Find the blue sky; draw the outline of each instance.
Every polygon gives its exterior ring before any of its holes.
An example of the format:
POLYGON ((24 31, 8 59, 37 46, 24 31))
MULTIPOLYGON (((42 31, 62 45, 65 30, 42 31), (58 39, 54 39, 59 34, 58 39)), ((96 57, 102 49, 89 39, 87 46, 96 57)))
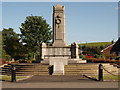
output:
MULTIPOLYGON (((66 42, 69 44, 75 41, 76 42, 80 43, 81 42, 94 42, 99 41, 97 42, 111 41, 112 39, 117 40, 118 36, 118 12, 117 8, 118 4, 117 2, 65 2, 60 2, 64 7, 65 5, 66 24, 66 42)), ((43 16, 43 18, 47 20, 47 21, 52 27, 52 14, 53 6, 54 6, 59 3, 57 2, 30 2, 32 3, 26 2, 3 2, 2 5, 2 27, 4 28, 8 28, 10 27, 14 29, 16 31, 14 32, 20 33, 19 26, 20 28, 21 22, 22 24, 25 20, 25 16, 29 16, 32 14, 34 16, 43 16)))

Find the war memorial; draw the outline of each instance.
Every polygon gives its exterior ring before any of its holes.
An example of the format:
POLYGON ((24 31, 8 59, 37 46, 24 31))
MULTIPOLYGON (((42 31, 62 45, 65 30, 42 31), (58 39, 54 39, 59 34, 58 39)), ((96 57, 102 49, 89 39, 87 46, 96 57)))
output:
POLYGON ((54 72, 55 76, 57 74, 64 74, 64 65, 68 65, 70 63, 86 63, 86 60, 83 60, 79 59, 79 56, 78 47, 77 43, 73 42, 70 46, 66 44, 68 43, 65 42, 65 33, 66 35, 65 28, 65 15, 64 10, 65 10, 64 6, 60 5, 62 4, 57 4, 57 5, 53 7, 53 41, 52 46, 46 46, 46 44, 44 43, 41 44, 41 48, 40 52, 41 56, 40 54, 42 60, 44 60, 40 63, 48 63, 50 65, 54 65, 54 72))
MULTIPOLYGON (((87 60, 83 60, 79 58, 79 47, 77 43, 73 41, 74 42, 70 45, 67 44, 65 38, 66 38, 65 21, 65 7, 60 4, 55 5, 57 6, 53 6, 53 39, 52 44, 48 46, 46 43, 42 43, 40 46, 40 56, 41 62, 39 63, 16 63, 15 66, 16 66, 13 71, 17 72, 16 73, 16 76, 33 76, 27 81, 28 80, 23 80, 23 82, 45 82, 49 82, 47 81, 54 82, 67 82, 65 81, 72 82, 79 82, 83 80, 86 80, 86 77, 83 77, 84 75, 89 76, 98 76, 99 74, 99 70, 97 70, 102 68, 98 66, 101 63, 87 63, 87 60), (35 79, 34 77, 35 75, 35 79)), ((113 74, 114 75, 118 75, 118 69, 119 68, 115 67, 109 63, 102 63, 102 66, 103 64, 105 70, 103 72, 104 75, 109 75, 113 74)), ((2 68, 2 74, 5 75, 10 75, 9 69, 11 66, 12 65, 7 65, 3 67, 2 68)), ((103 66, 102 69, 103 71, 103 66)), ((89 86, 88 84, 87 86, 89 86)), ((88 78, 87 79, 88 81, 88 78)))

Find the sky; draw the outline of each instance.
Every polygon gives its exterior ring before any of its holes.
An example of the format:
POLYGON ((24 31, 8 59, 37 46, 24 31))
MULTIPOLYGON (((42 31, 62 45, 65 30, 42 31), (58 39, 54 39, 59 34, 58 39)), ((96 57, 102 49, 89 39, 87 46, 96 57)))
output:
POLYGON ((43 18, 47 20, 47 24, 48 22, 52 28, 52 20, 53 6, 55 6, 57 4, 61 4, 64 6, 65 6, 66 26, 66 42, 69 44, 75 42, 79 43, 94 42, 108 42, 114 40, 112 39, 117 40, 118 36, 118 3, 116 2, 2 2, 2 28, 13 28, 15 32, 20 33, 19 27, 21 26, 21 22, 22 24, 25 20, 27 16, 32 16, 30 15, 37 16, 43 16, 43 18))

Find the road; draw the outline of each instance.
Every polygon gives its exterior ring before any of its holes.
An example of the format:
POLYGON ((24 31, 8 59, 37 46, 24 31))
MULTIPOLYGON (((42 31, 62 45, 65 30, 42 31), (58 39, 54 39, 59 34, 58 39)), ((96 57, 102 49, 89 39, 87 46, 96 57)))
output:
POLYGON ((32 83, 22 83, 16 82, 18 83, 4 82, 2 84, 2 88, 118 88, 118 82, 99 82, 95 81, 97 82, 46 82, 32 83))
POLYGON ((44 75, 42 76, 33 76, 29 78, 22 80, 18 81, 15 83, 10 82, 6 81, 2 82, 2 88, 118 88, 118 82, 116 81, 102 81, 102 82, 89 79, 81 75, 74 75, 76 76, 71 75, 59 76, 48 75, 44 76, 44 75))

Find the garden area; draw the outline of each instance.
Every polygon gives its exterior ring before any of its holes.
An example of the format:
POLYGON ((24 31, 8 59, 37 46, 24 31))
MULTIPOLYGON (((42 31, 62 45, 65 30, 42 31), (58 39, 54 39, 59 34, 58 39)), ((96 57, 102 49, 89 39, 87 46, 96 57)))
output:
MULTIPOLYGON (((115 76, 111 75, 105 75, 104 77, 103 75, 103 80, 106 81, 111 80, 113 81, 116 80, 114 81, 119 80, 120 82, 120 75, 115 76)), ((98 76, 91 76, 92 78, 97 79, 98 79, 98 76)))

